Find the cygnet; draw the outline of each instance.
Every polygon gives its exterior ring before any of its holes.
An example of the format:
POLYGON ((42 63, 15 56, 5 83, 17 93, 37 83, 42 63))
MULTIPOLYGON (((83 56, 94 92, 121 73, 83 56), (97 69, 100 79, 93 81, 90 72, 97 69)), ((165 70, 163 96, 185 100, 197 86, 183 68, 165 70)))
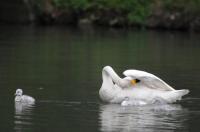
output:
POLYGON ((23 95, 23 93, 22 89, 17 89, 15 95, 15 102, 19 102, 23 103, 34 104, 35 103, 35 99, 32 97, 27 95, 23 95))

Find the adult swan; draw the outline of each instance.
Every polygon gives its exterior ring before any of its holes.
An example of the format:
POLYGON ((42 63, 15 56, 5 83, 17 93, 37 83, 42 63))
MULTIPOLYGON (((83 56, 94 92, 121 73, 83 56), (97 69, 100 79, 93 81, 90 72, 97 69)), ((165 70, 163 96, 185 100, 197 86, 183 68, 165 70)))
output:
POLYGON ((99 91, 100 98, 105 102, 112 103, 120 103, 123 105, 136 104, 142 105, 146 104, 150 104, 158 102, 172 103, 178 101, 176 100, 181 100, 181 97, 189 93, 189 90, 184 89, 182 90, 176 90, 170 86, 162 80, 154 75, 143 71, 135 70, 126 70, 123 74, 127 77, 123 78, 120 78, 110 66, 105 66, 102 71, 102 75, 103 81, 102 85, 99 91))

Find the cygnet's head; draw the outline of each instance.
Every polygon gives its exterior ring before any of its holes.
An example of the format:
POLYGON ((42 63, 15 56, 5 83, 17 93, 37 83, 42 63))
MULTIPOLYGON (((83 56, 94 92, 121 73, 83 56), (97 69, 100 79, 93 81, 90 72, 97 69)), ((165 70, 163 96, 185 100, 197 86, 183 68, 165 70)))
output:
POLYGON ((23 92, 22 89, 17 89, 15 95, 18 96, 22 96, 23 92))
POLYGON ((124 78, 123 78, 121 82, 121 86, 125 88, 134 86, 141 81, 137 79, 133 79, 132 77, 126 77, 124 78))

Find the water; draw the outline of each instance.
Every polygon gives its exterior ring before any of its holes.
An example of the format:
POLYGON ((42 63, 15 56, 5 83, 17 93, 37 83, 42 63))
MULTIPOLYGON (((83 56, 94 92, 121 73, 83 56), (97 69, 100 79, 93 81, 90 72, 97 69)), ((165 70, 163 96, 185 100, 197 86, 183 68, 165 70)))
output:
POLYGON ((84 28, 78 29, 62 27, 38 27, 6 26, 0 26, 0 111, 1 115, 0 126, 0 131, 32 132, 51 131, 98 131, 102 132, 117 131, 142 131, 152 132, 157 131, 161 132, 176 131, 198 131, 200 128, 199 124, 200 120, 200 91, 199 87, 200 83, 200 63, 199 59, 200 53, 200 39, 199 34, 176 32, 142 31, 132 30, 96 29, 84 28), (147 71, 160 77, 176 89, 190 89, 190 94, 181 101, 175 104, 158 106, 124 107, 114 104, 103 104, 99 98, 98 91, 102 83, 101 72, 104 65, 111 65, 119 75, 126 69, 133 68, 147 71), (14 93, 17 88, 22 88, 25 94, 30 95, 36 98, 36 104, 27 106, 14 104, 14 93))

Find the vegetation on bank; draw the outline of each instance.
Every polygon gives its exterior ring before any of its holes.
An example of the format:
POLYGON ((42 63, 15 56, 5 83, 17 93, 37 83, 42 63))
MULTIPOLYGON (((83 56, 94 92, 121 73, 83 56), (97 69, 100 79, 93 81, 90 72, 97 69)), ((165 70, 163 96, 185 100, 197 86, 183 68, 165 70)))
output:
POLYGON ((118 26, 122 27, 127 26, 138 26, 150 28, 188 29, 196 30, 200 30, 200 0, 140 0, 37 0, 36 4, 38 9, 37 16, 39 16, 39 21, 45 23, 59 23, 66 24, 89 23, 110 26, 118 26))

